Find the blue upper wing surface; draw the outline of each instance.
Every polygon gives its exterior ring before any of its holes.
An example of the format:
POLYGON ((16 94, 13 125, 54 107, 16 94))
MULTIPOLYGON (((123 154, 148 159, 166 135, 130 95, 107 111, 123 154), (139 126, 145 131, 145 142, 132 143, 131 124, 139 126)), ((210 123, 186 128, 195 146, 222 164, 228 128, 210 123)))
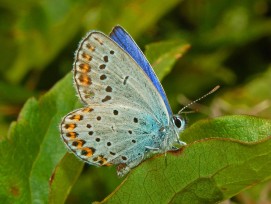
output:
POLYGON ((147 60, 143 53, 135 42, 132 38, 122 27, 116 25, 110 34, 110 38, 112 39, 123 49, 132 57, 148 76, 160 94, 167 108, 169 114, 172 115, 172 112, 168 101, 165 93, 162 86, 159 81, 155 73, 150 64, 147 60))

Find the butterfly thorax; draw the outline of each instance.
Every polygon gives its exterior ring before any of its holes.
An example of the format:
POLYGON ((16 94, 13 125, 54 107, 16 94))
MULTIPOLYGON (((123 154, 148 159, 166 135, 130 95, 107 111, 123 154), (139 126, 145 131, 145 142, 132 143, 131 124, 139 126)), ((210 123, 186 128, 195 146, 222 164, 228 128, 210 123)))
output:
POLYGON ((179 116, 173 116, 168 125, 161 126, 157 135, 155 139, 154 140, 154 146, 152 147, 147 147, 148 150, 148 148, 151 150, 155 150, 156 152, 163 153, 169 150, 174 150, 178 147, 185 145, 185 143, 180 140, 179 135, 181 131, 185 128, 185 121, 179 116))

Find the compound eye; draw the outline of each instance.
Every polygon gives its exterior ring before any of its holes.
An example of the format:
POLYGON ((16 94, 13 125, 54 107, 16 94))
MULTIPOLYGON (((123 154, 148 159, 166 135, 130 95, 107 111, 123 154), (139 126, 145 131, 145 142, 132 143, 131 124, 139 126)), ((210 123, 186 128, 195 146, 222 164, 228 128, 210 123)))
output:
POLYGON ((182 127, 182 123, 183 121, 179 118, 175 117, 174 118, 173 117, 174 123, 178 129, 179 128, 182 127))
POLYGON ((174 116, 173 118, 175 126, 180 129, 180 128, 184 128, 183 127, 184 123, 183 125, 184 121, 182 118, 174 116))

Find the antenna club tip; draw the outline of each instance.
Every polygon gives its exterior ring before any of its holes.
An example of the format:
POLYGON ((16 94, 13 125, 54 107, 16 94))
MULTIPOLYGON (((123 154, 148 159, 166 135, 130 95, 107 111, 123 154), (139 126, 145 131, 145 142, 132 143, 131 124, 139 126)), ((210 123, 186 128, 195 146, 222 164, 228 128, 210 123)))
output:
POLYGON ((220 85, 218 85, 214 87, 212 91, 217 91, 220 87, 220 85))
POLYGON ((210 91, 205 95, 209 95, 217 91, 220 87, 220 85, 215 86, 211 91, 210 91))

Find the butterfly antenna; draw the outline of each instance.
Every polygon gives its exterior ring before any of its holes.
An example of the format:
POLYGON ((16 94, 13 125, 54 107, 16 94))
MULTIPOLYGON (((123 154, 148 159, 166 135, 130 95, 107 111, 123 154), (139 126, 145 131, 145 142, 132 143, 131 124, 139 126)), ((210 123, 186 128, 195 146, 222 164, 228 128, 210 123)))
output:
POLYGON ((182 112, 184 110, 190 106, 203 99, 209 95, 213 93, 219 89, 221 87, 218 85, 215 87, 207 93, 201 97, 191 102, 182 108, 178 113, 179 116, 182 112))

